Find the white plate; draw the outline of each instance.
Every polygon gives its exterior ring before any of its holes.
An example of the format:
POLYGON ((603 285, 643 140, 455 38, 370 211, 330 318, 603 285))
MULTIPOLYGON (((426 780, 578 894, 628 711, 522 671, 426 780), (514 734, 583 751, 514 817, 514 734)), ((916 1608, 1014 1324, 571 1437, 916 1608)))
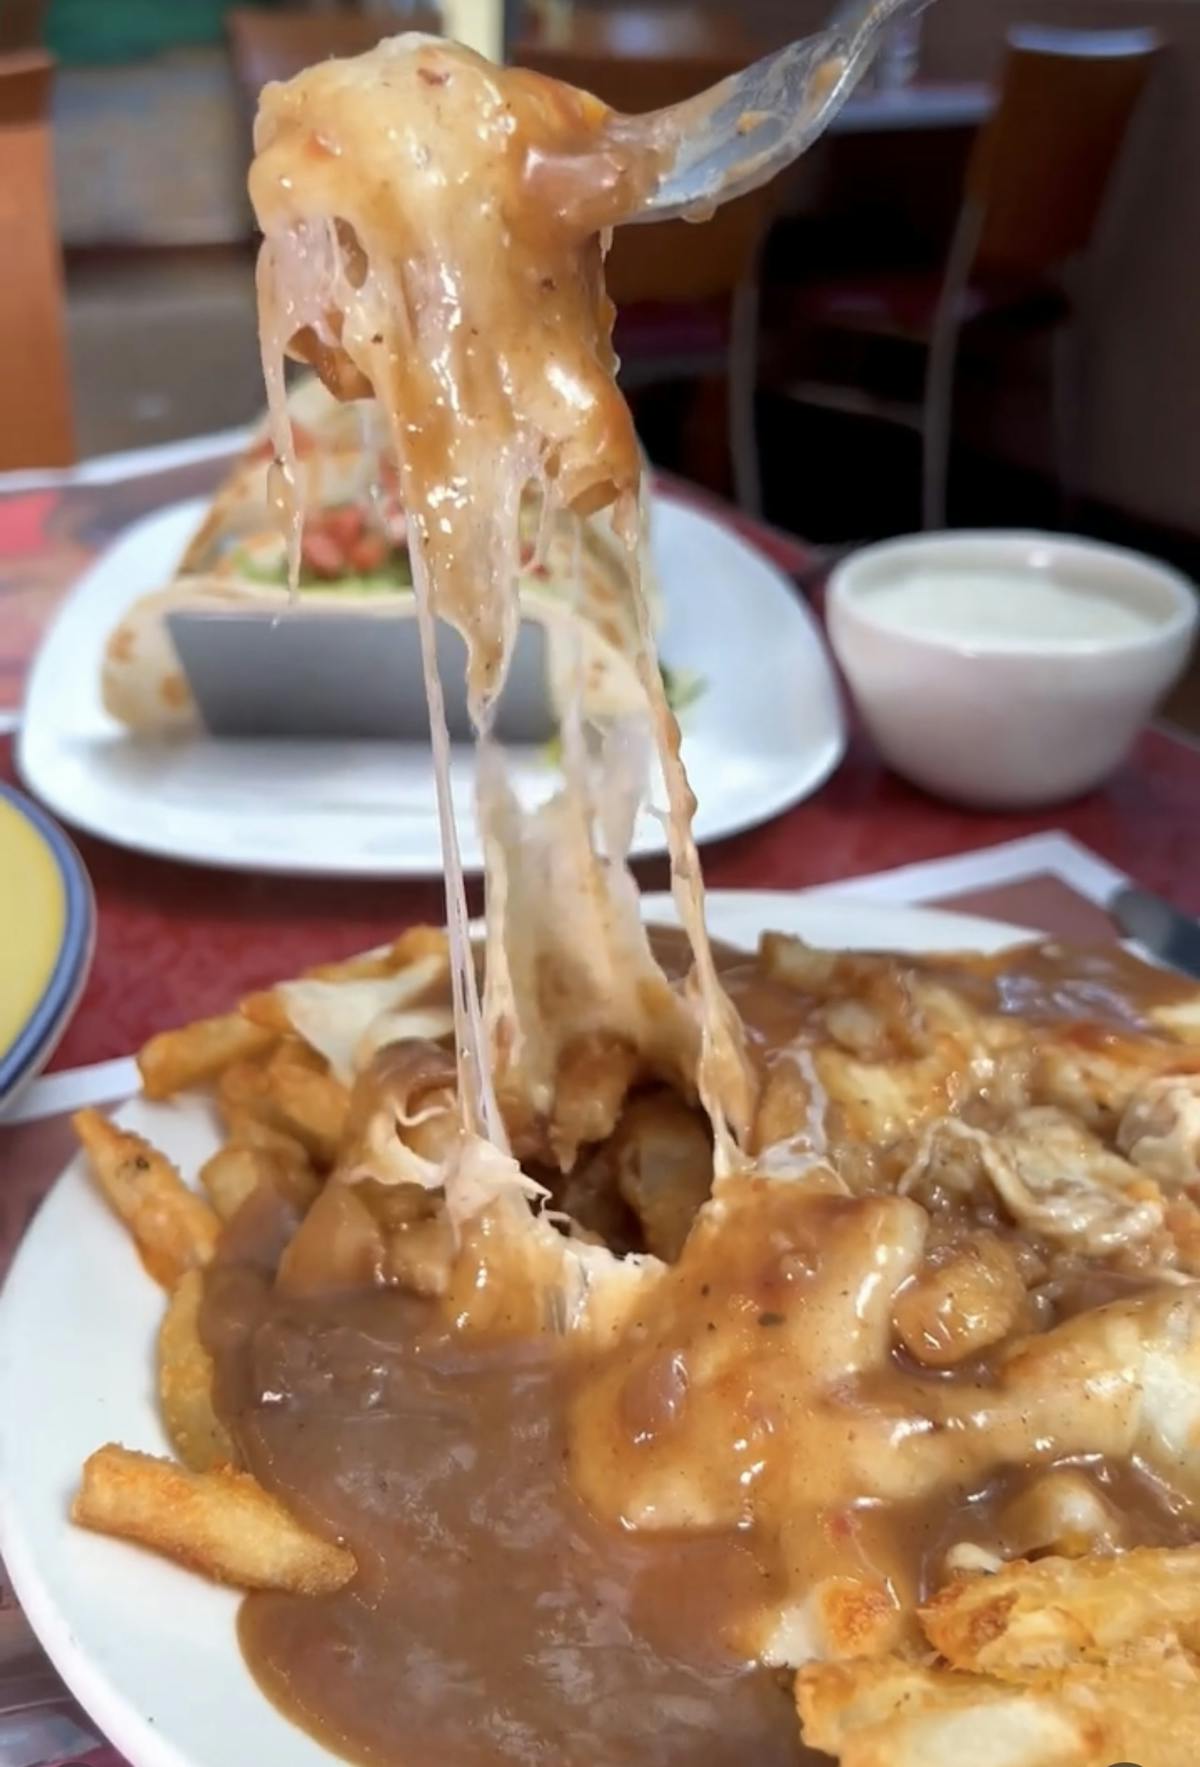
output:
MULTIPOLYGON (((85 1456, 107 1440, 158 1453, 167 1448, 153 1397, 153 1345, 164 1301, 76 1160, 60 1180, 27 1234, 0 1301, 0 1550, 26 1615, 71 1690, 134 1767, 226 1767, 231 1760, 261 1767, 331 1767, 331 1756, 280 1716, 256 1688, 241 1660, 233 1630, 237 1597, 134 1548, 76 1530, 67 1523, 67 1507, 85 1456)), ((801 895, 716 893, 709 900, 709 923, 714 936, 748 947, 766 926, 800 933, 817 944, 845 948, 998 950, 1022 936, 1011 926, 942 912, 805 901, 801 895)), ((166 1106, 135 1102, 120 1118, 149 1135, 191 1174, 216 1145, 215 1122, 202 1102, 186 1099, 166 1106)), ((648 918, 674 919, 668 897, 647 898, 648 918)))
MULTIPOLYGON (((18 763, 28 786, 58 814, 75 826, 127 847, 179 860, 264 871, 370 876, 437 875, 442 869, 429 750, 406 744, 195 741, 165 744, 134 740, 104 711, 98 691, 103 643, 132 599, 168 581, 206 506, 197 500, 163 510, 131 527, 82 578, 51 628, 33 665, 18 746, 18 763)), ((786 578, 727 526, 667 496, 654 505, 654 553, 664 592, 663 654, 672 667, 700 675, 706 689, 684 716, 684 753, 699 805, 697 839, 710 842, 765 820, 814 791, 838 764, 845 747, 844 719, 833 672, 818 624, 786 578)), ((454 783, 467 867, 478 870, 481 856, 472 818, 474 755, 456 749, 454 783)), ((514 752, 517 787, 526 802, 548 794, 555 777, 541 752, 514 752)), ((634 844, 638 856, 665 850, 660 821, 644 814, 634 844)))

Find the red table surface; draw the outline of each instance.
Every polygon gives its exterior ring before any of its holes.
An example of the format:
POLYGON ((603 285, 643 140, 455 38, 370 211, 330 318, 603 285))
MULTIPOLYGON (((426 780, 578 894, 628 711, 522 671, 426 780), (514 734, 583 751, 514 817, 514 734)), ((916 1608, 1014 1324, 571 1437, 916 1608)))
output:
MULTIPOLYGON (((441 882, 275 878, 172 864, 81 836, 78 843, 94 883, 99 913, 95 964, 83 1001, 51 1065, 74 1066, 129 1053, 157 1029, 228 1007, 240 994, 326 958, 335 958, 381 941, 416 920, 442 920, 441 882)), ((765 826, 704 848, 707 883, 714 888, 797 889, 1059 828, 1183 908, 1200 913, 1200 749, 1159 729, 1144 733, 1129 761, 1098 793, 1038 815, 970 814, 930 798, 884 770, 862 733, 855 731, 845 762, 822 791, 765 826)), ((11 559, 23 553, 23 571, 0 571, 0 609, 23 609, 40 626, 65 581, 120 521, 217 479, 220 463, 140 480, 133 485, 0 499, 0 535, 11 559)), ((811 568, 811 557, 799 542, 725 510, 726 518, 789 574, 811 568)), ((656 861, 637 867, 644 886, 664 887, 666 865, 656 861)), ((0 741, 0 776, 15 780, 11 741, 0 741)), ((13 679, 23 659, 2 642, 13 679)))

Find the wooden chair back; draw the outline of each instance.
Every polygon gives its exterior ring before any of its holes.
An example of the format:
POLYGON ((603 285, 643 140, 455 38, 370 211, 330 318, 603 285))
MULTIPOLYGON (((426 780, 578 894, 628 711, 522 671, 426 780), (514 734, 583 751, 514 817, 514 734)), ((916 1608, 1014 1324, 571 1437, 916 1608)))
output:
POLYGON ((975 258, 976 273, 1038 275, 1053 271, 1085 250, 1091 239, 1109 182, 1134 112, 1162 44, 1152 29, 1096 31, 1021 27, 1010 33, 997 108, 978 140, 968 170, 966 196, 980 227, 975 258))
MULTIPOLYGON (((618 307, 647 303, 680 304, 714 300, 751 281, 776 196, 768 186, 719 209, 710 220, 697 224, 679 221, 622 227, 616 230, 606 269, 607 286, 618 307)), ((714 60, 706 56, 585 55, 564 49, 529 45, 520 50, 522 64, 588 90, 618 110, 633 114, 656 109, 691 96, 745 64, 739 59, 714 60)))
POLYGON ((226 27, 236 77, 246 99, 254 103, 265 83, 290 79, 304 68, 326 58, 355 56, 374 48, 379 41, 402 30, 438 31, 438 15, 433 11, 402 15, 339 10, 317 12, 239 7, 226 13, 226 27))
POLYGON ((53 60, 44 50, 28 50, 0 56, 0 265, 0 388, 0 470, 69 464, 75 457, 67 344, 64 280, 54 192, 50 112, 53 60))

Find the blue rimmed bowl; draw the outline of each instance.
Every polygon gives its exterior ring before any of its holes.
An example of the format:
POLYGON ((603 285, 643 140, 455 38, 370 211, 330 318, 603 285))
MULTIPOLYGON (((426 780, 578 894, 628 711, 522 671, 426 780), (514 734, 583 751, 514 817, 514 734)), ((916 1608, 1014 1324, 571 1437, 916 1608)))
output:
POLYGON ((79 854, 66 836, 44 812, 22 794, 0 782, 0 1113, 44 1066, 63 1033, 82 992, 91 965, 95 936, 95 906, 90 880, 79 854))

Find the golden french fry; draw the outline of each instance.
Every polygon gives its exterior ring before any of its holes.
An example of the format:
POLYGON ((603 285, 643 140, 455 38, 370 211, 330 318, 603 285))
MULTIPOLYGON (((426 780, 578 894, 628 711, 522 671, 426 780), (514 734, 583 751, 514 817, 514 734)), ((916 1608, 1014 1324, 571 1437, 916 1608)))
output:
POLYGON ((221 1072, 216 1081, 217 1101, 227 1125, 231 1125, 234 1119, 257 1121, 271 1128, 275 1128, 266 1071, 266 1062, 258 1059, 243 1059, 235 1062, 221 1072))
POLYGON ((210 1261, 219 1235, 221 1223, 209 1204, 189 1189, 170 1160, 141 1136, 118 1127, 93 1108, 76 1112, 71 1122, 90 1160, 92 1172, 111 1206, 131 1232, 147 1270, 161 1285, 172 1288, 184 1272, 210 1261))
POLYGON ((306 1061, 298 1060, 289 1048, 282 1047, 267 1065, 266 1082, 277 1125, 298 1139, 317 1163, 328 1167, 335 1163, 349 1117, 350 1097, 348 1089, 327 1072, 314 1071, 306 1061))
POLYGON ((645 1093, 627 1106, 612 1142, 619 1193, 639 1219, 648 1251, 670 1263, 679 1258, 697 1213, 711 1194, 713 1161, 711 1137, 707 1122, 672 1092, 645 1093))
POLYGON ((222 1113, 230 1142, 275 1151, 302 1166, 307 1163, 307 1153, 299 1140, 261 1118, 255 1116, 252 1111, 239 1104, 223 1105, 222 1113))
POLYGON ((329 1073, 329 1065, 325 1057, 299 1036, 290 1033, 278 1043, 267 1062, 268 1074, 280 1068, 301 1069, 309 1073, 324 1074, 329 1073))
POLYGON ((109 1444, 91 1455, 84 1465, 81 1485, 71 1508, 72 1519, 83 1527, 140 1544, 217 1581, 243 1589, 271 1589, 303 1594, 324 1594, 342 1587, 357 1571, 353 1553, 308 1531, 250 1475, 230 1468, 194 1473, 161 1458, 109 1444))
POLYGON ((343 1085, 329 1074, 318 1056, 301 1046, 298 1039, 289 1039, 280 1045, 268 1063, 249 1061, 233 1064, 218 1079, 218 1099, 227 1124, 250 1117, 296 1140, 317 1165, 326 1169, 335 1163, 349 1115, 349 1093, 343 1085))
POLYGON ((262 990, 247 996, 239 1002, 239 1013, 250 1023, 279 1035, 284 1035, 291 1031, 291 1022, 280 996, 273 990, 262 990))
POLYGON ((163 1099, 185 1089, 211 1080, 233 1063, 270 1050, 276 1039, 276 1033, 234 1012, 168 1031, 149 1040, 137 1057, 144 1094, 151 1099, 163 1099))
POLYGON ((157 1345, 157 1372, 159 1399, 167 1434, 175 1451, 188 1469, 199 1471, 236 1464, 237 1457, 231 1437, 218 1417, 213 1402, 213 1363, 199 1335, 199 1313, 205 1285, 200 1270, 190 1270, 181 1277, 174 1290, 160 1328, 157 1345))
POLYGON ((345 981, 380 978, 395 974, 421 959, 433 955, 448 956, 448 939, 444 929, 426 925, 419 925, 408 929, 390 944, 340 961, 316 966, 305 973, 308 979, 327 981, 345 981))
POLYGON ((199 1180, 222 1222, 229 1222, 249 1197, 263 1187, 269 1187, 304 1213, 312 1203, 319 1188, 319 1183, 300 1144, 281 1134, 282 1147, 231 1141, 211 1157, 200 1170, 199 1180), (290 1153, 285 1148, 289 1142, 294 1152, 290 1153))

